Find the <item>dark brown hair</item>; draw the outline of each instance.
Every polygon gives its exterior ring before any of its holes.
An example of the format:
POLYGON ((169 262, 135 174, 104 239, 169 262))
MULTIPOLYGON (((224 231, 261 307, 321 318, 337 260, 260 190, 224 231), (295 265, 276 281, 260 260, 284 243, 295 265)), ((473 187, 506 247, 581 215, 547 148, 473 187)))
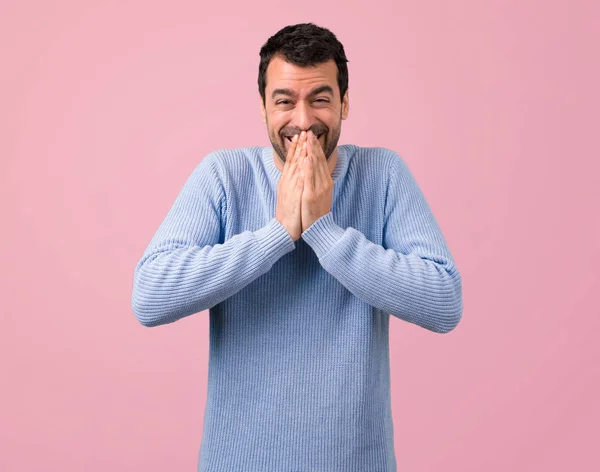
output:
POLYGON ((311 23, 302 23, 284 27, 268 39, 261 49, 258 79, 258 88, 264 105, 266 106, 265 90, 266 86, 266 71, 271 59, 278 54, 287 62, 300 66, 306 67, 326 62, 331 59, 335 61, 338 70, 337 79, 341 101, 348 88, 348 77, 347 60, 343 46, 337 39, 335 35, 329 30, 311 23))

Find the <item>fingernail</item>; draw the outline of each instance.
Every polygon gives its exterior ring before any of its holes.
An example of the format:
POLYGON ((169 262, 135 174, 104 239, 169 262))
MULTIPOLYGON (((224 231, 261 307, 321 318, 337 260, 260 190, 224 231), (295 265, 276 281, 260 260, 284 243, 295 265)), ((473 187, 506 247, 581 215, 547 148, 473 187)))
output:
POLYGON ((306 132, 304 131, 301 132, 301 137, 304 138, 306 137, 306 132))
POLYGON ((298 137, 297 133, 296 135, 293 136, 292 141, 296 142, 298 137))

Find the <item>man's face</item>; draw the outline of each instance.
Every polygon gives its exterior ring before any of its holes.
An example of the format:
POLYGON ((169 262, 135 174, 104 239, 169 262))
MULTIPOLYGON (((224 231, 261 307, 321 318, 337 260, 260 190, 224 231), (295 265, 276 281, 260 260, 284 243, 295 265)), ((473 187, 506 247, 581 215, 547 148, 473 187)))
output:
POLYGON ((270 141, 279 158, 285 163, 291 137, 301 132, 311 130, 318 138, 327 160, 334 153, 341 133, 341 121, 346 119, 348 114, 348 93, 346 93, 343 101, 340 100, 339 89, 337 83, 337 67, 333 59, 313 67, 300 67, 289 63, 276 55, 270 62, 266 72, 265 106, 261 103, 261 111, 267 127, 270 141))

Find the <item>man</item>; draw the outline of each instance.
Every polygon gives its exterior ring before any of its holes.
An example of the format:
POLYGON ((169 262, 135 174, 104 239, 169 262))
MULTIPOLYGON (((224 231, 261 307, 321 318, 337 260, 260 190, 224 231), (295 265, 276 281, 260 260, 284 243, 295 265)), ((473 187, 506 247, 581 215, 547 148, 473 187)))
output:
POLYGON ((198 470, 268 472, 317 471, 396 471, 390 393, 388 328, 390 315, 438 333, 450 332, 462 317, 462 281, 440 230, 423 195, 404 161, 392 150, 336 144, 349 110, 347 59, 342 45, 330 31, 310 23, 287 26, 270 38, 262 48, 258 82, 262 114, 272 146, 220 150, 208 154, 194 169, 135 269, 132 309, 143 326, 158 326, 209 309, 210 325, 208 391, 198 470))

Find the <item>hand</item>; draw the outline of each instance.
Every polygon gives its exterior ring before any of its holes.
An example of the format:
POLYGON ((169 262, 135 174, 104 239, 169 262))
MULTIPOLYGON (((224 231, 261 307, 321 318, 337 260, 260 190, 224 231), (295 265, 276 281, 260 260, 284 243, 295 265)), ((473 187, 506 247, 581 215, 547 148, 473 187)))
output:
POLYGON ((309 129, 307 143, 307 156, 303 159, 304 177, 304 184, 302 193, 301 210, 301 216, 302 232, 309 228, 317 219, 331 211, 334 183, 328 167, 328 163, 323 150, 315 135, 309 129))
POLYGON ((295 135, 289 148, 281 177, 278 183, 277 190, 277 197, 276 218, 286 229, 294 241, 300 238, 302 230, 301 212, 302 194, 304 183, 304 171, 302 164, 307 152, 306 137, 306 133, 302 132, 300 136, 295 135))

